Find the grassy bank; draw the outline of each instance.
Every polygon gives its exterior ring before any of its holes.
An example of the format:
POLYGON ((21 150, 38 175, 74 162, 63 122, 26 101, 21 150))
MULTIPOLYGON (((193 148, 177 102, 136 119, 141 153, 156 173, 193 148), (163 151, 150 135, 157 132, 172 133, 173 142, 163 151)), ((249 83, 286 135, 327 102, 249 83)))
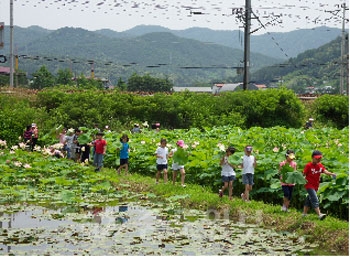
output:
POLYGON ((266 204, 252 200, 251 202, 247 203, 238 198, 238 193, 234 191, 234 198, 231 202, 226 195, 221 199, 208 188, 196 185, 187 185, 186 189, 178 185, 174 185, 170 182, 166 184, 163 183, 156 185, 154 178, 145 177, 136 174, 132 175, 119 177, 120 182, 115 185, 120 190, 127 187, 129 191, 148 193, 153 193, 161 199, 169 199, 176 202, 184 208, 191 208, 200 209, 224 218, 247 223, 257 223, 263 227, 271 229, 280 232, 294 233, 300 236, 305 236, 305 241, 319 245, 310 255, 349 255, 349 225, 347 221, 342 221, 332 217, 328 217, 322 221, 319 220, 315 213, 312 212, 305 218, 301 216, 301 212, 291 208, 288 213, 282 212, 280 206, 266 204))

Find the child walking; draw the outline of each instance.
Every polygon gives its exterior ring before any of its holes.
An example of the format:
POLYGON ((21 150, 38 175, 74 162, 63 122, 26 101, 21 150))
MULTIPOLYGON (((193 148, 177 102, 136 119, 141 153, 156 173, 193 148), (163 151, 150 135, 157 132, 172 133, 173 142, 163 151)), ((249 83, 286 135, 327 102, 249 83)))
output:
POLYGON ((160 145, 156 150, 155 154, 157 159, 156 160, 157 173, 156 176, 156 185, 157 183, 158 185, 161 172, 163 172, 164 179, 164 183, 167 183, 168 179, 167 173, 168 163, 168 149, 166 146, 167 142, 166 139, 161 138, 160 145))
POLYGON ((223 196, 224 191, 228 188, 228 192, 229 200, 232 200, 233 183, 236 178, 236 174, 234 170, 234 165, 230 163, 229 164, 228 158, 236 151, 234 147, 228 147, 224 156, 220 159, 220 164, 222 168, 221 172, 222 180, 224 184, 220 190, 219 191, 219 197, 222 198, 223 196))
POLYGON ((311 206, 314 209, 320 220, 323 220, 327 215, 321 213, 319 206, 319 201, 317 196, 317 192, 319 187, 320 179, 321 174, 324 174, 336 177, 335 173, 330 172, 321 164, 322 154, 320 151, 316 150, 312 152, 312 162, 307 163, 305 167, 303 172, 305 176, 306 181, 305 188, 308 194, 306 198, 304 203, 303 216, 306 216, 311 206))
POLYGON ((243 157, 242 163, 241 165, 243 169, 242 174, 242 178, 244 186, 245 184, 245 189, 244 193, 241 194, 241 198, 245 201, 249 202, 249 195, 251 190, 254 183, 253 179, 254 175, 254 171, 256 166, 256 158, 252 155, 251 155, 253 147, 249 145, 247 145, 244 150, 245 154, 243 157))
MULTIPOLYGON (((181 185, 182 187, 186 187, 185 182, 185 170, 184 165, 181 165, 174 161, 172 165, 173 175, 173 184, 175 184, 177 176, 177 172, 179 171, 181 176, 181 185)), ((183 140, 178 140, 176 144, 178 148, 184 148, 185 144, 183 140)), ((173 157, 175 153, 177 150, 177 148, 173 148, 175 149, 172 149, 169 155, 169 157, 173 157)))
POLYGON ((123 134, 121 138, 120 139, 121 144, 122 144, 121 148, 117 148, 117 150, 120 150, 120 165, 118 169, 117 168, 117 172, 120 176, 121 170, 121 169, 125 169, 125 173, 127 176, 128 172, 128 164, 130 148, 129 143, 128 145, 129 139, 127 134, 123 134))
POLYGON ((103 132, 99 132, 96 134, 96 138, 94 142, 93 140, 93 145, 95 149, 94 159, 94 163, 96 167, 95 171, 97 172, 101 170, 103 163, 104 156, 106 153, 107 145, 107 141, 104 139, 103 138, 104 133, 103 132))
POLYGON ((288 166, 292 168, 293 168, 295 172, 297 169, 297 163, 293 160, 295 160, 295 155, 293 150, 287 150, 286 154, 285 155, 286 159, 279 164, 279 169, 281 184, 284 195, 283 200, 282 212, 283 211, 287 212, 292 198, 292 195, 295 184, 289 184, 284 182, 283 180, 283 176, 281 173, 282 169, 284 166, 288 166))

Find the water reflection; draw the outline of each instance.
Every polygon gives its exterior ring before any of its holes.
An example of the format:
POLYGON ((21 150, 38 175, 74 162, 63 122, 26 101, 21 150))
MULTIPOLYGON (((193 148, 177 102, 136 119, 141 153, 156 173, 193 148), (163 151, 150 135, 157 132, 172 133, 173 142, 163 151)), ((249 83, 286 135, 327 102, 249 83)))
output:
POLYGON ((90 206, 84 207, 67 207, 59 209, 50 209, 39 207, 21 207, 18 212, 10 213, 3 212, 9 207, 0 207, 0 255, 34 256, 49 255, 90 255, 98 256, 105 255, 216 255, 297 255, 304 246, 298 244, 295 237, 289 238, 265 229, 261 229, 256 225, 250 225, 238 224, 226 219, 210 219, 205 212, 170 209, 166 209, 162 206, 151 207, 134 203, 128 203, 117 206, 107 207, 90 206))
POLYGON ((128 210, 128 206, 124 205, 120 206, 119 207, 119 212, 121 213, 120 216, 116 217, 115 221, 119 224, 123 224, 127 222, 128 221, 128 217, 127 214, 125 214, 128 210))

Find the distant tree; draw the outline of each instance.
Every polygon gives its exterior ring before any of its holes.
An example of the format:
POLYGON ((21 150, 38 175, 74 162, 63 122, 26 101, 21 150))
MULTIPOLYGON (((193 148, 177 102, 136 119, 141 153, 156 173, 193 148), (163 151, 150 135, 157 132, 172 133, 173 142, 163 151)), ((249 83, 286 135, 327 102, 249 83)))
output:
MULTIPOLYGON (((24 71, 19 70, 14 73, 14 85, 15 87, 20 86, 26 86, 28 85, 28 81, 26 75, 24 71)), ((3 86, 9 86, 10 84, 10 76, 7 74, 2 74, 4 75, 0 75, 0 87, 3 86)))
POLYGON ((117 86, 118 88, 124 91, 127 90, 127 86, 126 82, 123 81, 121 77, 118 79, 117 86))
POLYGON ((56 83, 58 84, 67 85, 71 86, 74 85, 74 81, 72 80, 73 76, 73 75, 72 71, 68 68, 64 69, 59 69, 57 74, 56 83))
POLYGON ((82 73, 80 76, 76 78, 76 85, 78 88, 91 89, 103 89, 104 87, 103 83, 101 80, 97 79, 93 79, 85 77, 84 73, 83 75, 82 73))
POLYGON ((0 75, 0 86, 4 86, 9 85, 9 76, 7 75, 0 75))
POLYGON ((168 78, 165 79, 152 77, 148 74, 144 75, 145 76, 140 76, 135 73, 129 78, 128 83, 128 90, 131 91, 141 91, 162 92, 170 92, 173 87, 173 83, 170 82, 168 78))
POLYGON ((55 84, 55 78, 49 71, 44 64, 39 70, 34 73, 33 74, 33 81, 30 87, 36 89, 42 89, 48 87, 53 87, 55 84))

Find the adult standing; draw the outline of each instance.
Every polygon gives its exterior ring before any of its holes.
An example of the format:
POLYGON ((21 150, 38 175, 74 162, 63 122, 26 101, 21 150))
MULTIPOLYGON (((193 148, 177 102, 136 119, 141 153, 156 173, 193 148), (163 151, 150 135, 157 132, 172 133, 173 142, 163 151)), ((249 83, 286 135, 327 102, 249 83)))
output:
POLYGON ((32 145, 32 134, 33 136, 32 126, 30 125, 29 124, 26 128, 26 129, 23 134, 24 142, 26 146, 27 151, 28 150, 31 149, 32 145))
POLYGON ((37 143, 39 135, 39 131, 37 125, 34 123, 32 123, 32 134, 33 132, 32 139, 32 145, 31 150, 33 151, 35 146, 37 143))
POLYGON ((81 135, 82 131, 80 129, 76 129, 73 138, 72 153, 72 157, 75 161, 80 162, 81 151, 81 147, 79 143, 78 138, 81 135))
POLYGON ((73 148, 72 150, 73 146, 74 130, 75 129, 69 129, 66 134, 64 144, 66 147, 66 155, 67 159, 73 159, 73 154, 72 156, 73 148))

